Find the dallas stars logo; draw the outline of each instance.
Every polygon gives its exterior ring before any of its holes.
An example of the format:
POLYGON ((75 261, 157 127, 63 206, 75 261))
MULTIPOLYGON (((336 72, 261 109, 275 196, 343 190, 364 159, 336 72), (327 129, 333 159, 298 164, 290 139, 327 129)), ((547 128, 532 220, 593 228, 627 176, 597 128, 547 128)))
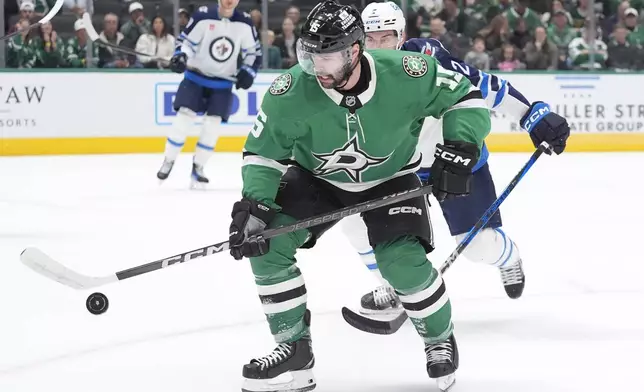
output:
POLYGON ((317 175, 325 176, 340 172, 345 172, 353 182, 362 182, 362 175, 368 168, 380 165, 386 161, 390 156, 382 157, 374 157, 369 155, 360 149, 358 142, 358 136, 357 134, 341 147, 327 154, 321 154, 313 153, 314 157, 323 163, 313 170, 317 175))
POLYGON ((413 77, 421 77, 426 74, 428 70, 428 66, 426 60, 420 56, 414 55, 408 55, 403 57, 403 68, 405 72, 409 75, 413 77))

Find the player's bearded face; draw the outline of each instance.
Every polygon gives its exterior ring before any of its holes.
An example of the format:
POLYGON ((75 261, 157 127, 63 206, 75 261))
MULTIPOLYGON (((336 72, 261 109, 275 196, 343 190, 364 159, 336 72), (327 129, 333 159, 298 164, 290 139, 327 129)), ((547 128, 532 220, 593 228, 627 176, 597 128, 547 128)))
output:
POLYGON ((298 40, 297 49, 298 62, 303 70, 307 73, 316 76, 319 82, 324 88, 329 89, 335 88, 343 84, 346 80, 351 68, 352 59, 351 54, 351 48, 343 49, 337 52, 325 53, 315 53, 307 49, 306 45, 300 40, 298 40))

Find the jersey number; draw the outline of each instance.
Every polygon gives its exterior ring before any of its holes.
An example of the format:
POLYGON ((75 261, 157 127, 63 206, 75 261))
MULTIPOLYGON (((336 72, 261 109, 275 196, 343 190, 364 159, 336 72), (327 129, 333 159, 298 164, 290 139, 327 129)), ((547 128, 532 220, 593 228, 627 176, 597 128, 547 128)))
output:
POLYGON ((259 111, 253 127, 251 131, 252 135, 256 138, 259 138, 264 128, 267 118, 267 117, 264 112, 260 109, 260 111, 259 111))
POLYGON ((458 85, 463 76, 463 75, 447 69, 437 66, 437 74, 436 83, 437 87, 446 87, 453 91, 458 85))

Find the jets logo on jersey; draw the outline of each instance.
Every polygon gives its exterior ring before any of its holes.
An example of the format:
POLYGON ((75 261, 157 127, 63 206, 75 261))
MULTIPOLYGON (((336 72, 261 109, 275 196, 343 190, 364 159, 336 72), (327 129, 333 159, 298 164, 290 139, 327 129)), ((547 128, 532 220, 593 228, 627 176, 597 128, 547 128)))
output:
POLYGON ((428 55, 433 56, 434 52, 434 50, 432 46, 428 43, 426 43, 423 47, 421 51, 423 53, 428 55))
POLYGON ((428 66, 426 60, 420 56, 412 55, 408 55, 403 57, 403 68, 406 73, 411 76, 416 78, 421 77, 426 74, 428 70, 428 66))
POLYGON ((275 79, 269 88, 270 94, 275 95, 280 95, 285 93, 290 88, 292 81, 291 75, 287 73, 279 76, 275 79))
POLYGON ((322 162, 314 171, 318 175, 325 176, 340 172, 344 172, 354 182, 362 182, 362 175, 368 168, 379 165, 385 162, 390 157, 374 157, 361 150, 358 143, 358 133, 341 147, 327 154, 322 154, 312 153, 315 158, 322 162))
POLYGON ((234 51, 234 43, 230 38, 226 37, 219 37, 213 41, 210 46, 210 54, 213 59, 218 62, 224 62, 228 60, 232 55, 234 51))

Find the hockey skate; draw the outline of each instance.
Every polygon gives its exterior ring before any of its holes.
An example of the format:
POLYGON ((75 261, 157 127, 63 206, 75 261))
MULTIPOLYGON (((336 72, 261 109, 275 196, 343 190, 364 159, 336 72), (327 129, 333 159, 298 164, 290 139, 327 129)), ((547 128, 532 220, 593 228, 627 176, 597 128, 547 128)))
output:
POLYGON ((391 286, 383 285, 378 287, 371 292, 364 295, 361 299, 360 313, 364 315, 398 315, 404 311, 400 299, 391 286))
POLYGON ((167 159, 168 158, 165 158, 162 165, 157 174, 157 178, 161 181, 163 181, 167 179, 173 167, 175 162, 167 159))
POLYGON ((425 345, 425 350, 427 361, 426 367, 429 377, 436 380, 438 388, 444 392, 449 390, 455 384, 455 373, 459 364, 459 358, 457 345, 453 333, 446 341, 439 343, 425 345))
POLYGON ((203 166, 197 164, 193 162, 191 177, 191 188, 196 189, 201 189, 205 188, 205 185, 209 183, 209 179, 205 175, 203 166))
POLYGON ((515 299, 520 298, 523 292, 525 284, 525 275, 522 266, 522 261, 518 260, 516 263, 508 267, 501 267, 500 269, 501 277, 506 293, 510 298, 515 299))

